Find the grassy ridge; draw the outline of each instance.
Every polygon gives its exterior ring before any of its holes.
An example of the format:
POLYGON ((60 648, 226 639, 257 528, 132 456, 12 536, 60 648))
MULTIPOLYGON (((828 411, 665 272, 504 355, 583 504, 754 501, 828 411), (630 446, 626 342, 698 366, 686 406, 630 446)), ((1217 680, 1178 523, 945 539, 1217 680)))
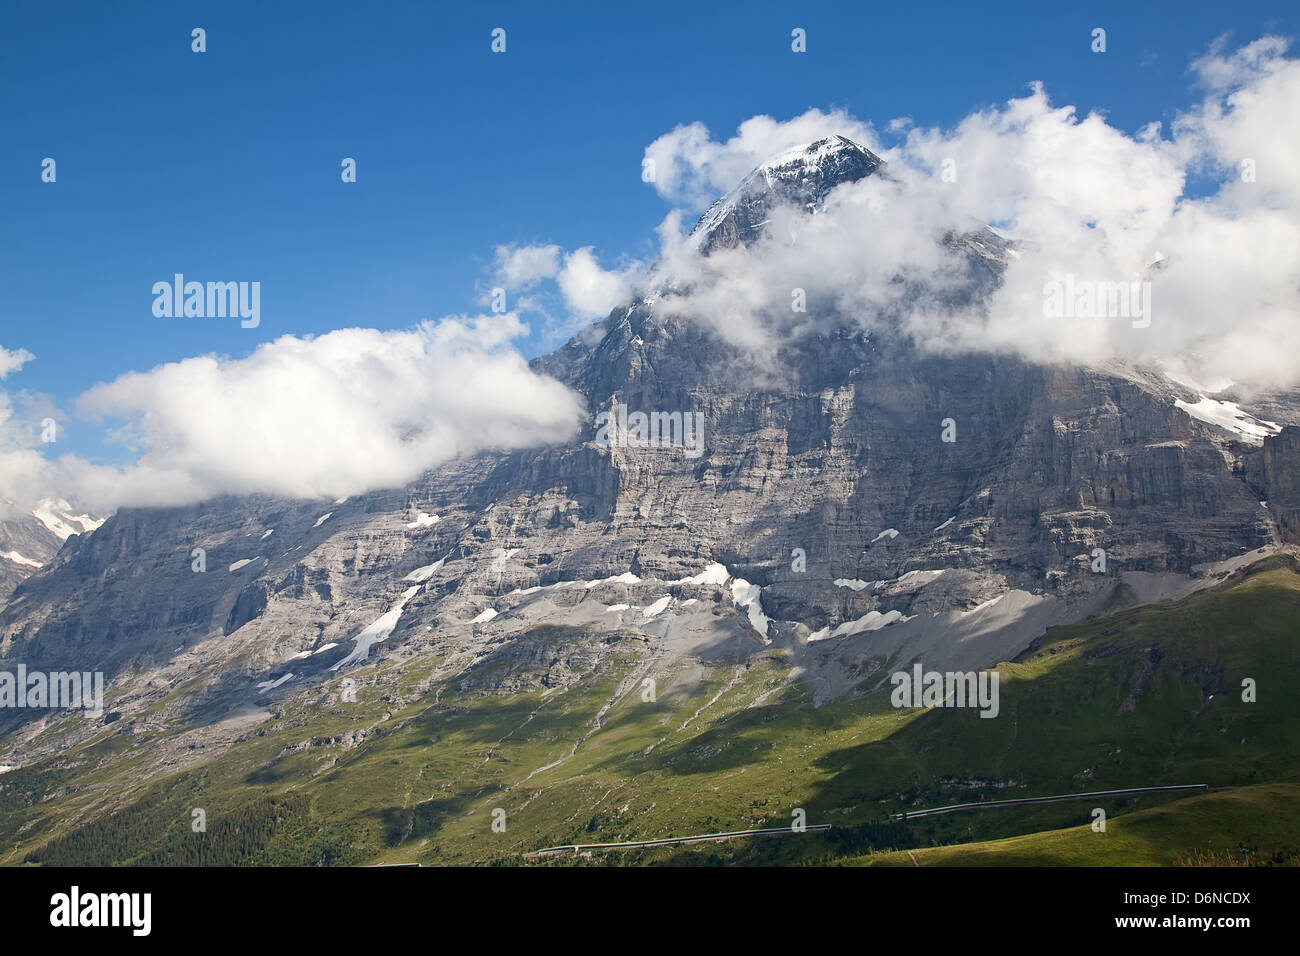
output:
POLYGON ((1087 825, 969 844, 870 854, 844 859, 846 865, 929 866, 1035 866, 1192 865, 1200 851, 1218 862, 1227 861, 1265 865, 1300 865, 1300 832, 1294 822, 1300 811, 1300 785, 1273 784, 1231 789, 1183 799, 1166 806, 1140 810, 1107 822, 1106 832, 1097 832, 1087 825), (1242 845, 1258 855, 1258 860, 1241 852, 1242 845))

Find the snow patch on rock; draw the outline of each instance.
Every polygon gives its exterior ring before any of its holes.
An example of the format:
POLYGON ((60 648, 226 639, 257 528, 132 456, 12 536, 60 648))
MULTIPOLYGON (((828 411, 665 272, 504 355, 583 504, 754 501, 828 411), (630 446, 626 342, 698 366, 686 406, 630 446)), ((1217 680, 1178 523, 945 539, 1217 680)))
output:
POLYGON ((365 628, 356 637, 356 646, 350 654, 331 668, 333 672, 349 664, 366 659, 371 646, 388 638, 396 627, 406 603, 419 591, 419 586, 405 589, 401 598, 388 611, 365 628))
POLYGON ((586 582, 585 587, 589 589, 605 584, 637 584, 641 582, 641 578, 629 571, 619 575, 601 579, 586 582))
POLYGON ((499 573, 504 573, 508 561, 514 554, 518 553, 520 549, 508 549, 498 548, 493 551, 493 559, 489 570, 499 573))
POLYGON ((719 586, 725 585, 730 578, 730 574, 723 564, 715 562, 708 565, 703 571, 696 575, 679 579, 675 584, 690 584, 698 586, 710 585, 719 586))
POLYGON ((68 513, 71 507, 67 501, 60 499, 43 501, 32 513, 44 526, 62 541, 73 535, 90 532, 98 528, 105 522, 105 518, 96 519, 87 514, 79 515, 72 515, 68 513))
POLYGON ((448 557, 444 556, 445 557, 429 565, 414 570, 404 577, 403 580, 418 583, 422 583, 426 581, 441 569, 448 557))
POLYGON ((1258 419, 1241 410, 1235 402, 1219 401, 1200 395, 1200 401, 1194 404, 1176 400, 1175 405, 1192 417, 1225 430, 1241 437, 1254 444, 1262 444, 1264 438, 1277 434, 1282 430, 1282 426, 1274 422, 1258 419))
POLYGON ((667 608, 672 600, 671 596, 665 596, 646 607, 642 609, 644 619, 648 620, 656 616, 667 608))
POLYGON ((862 617, 840 624, 834 628, 826 627, 810 635, 808 639, 809 643, 837 637, 878 630, 892 624, 913 619, 896 610, 885 612, 871 611, 862 617))
POLYGON ((761 605, 761 586, 752 584, 742 578, 734 578, 731 584, 733 602, 737 607, 745 609, 751 626, 763 637, 765 643, 770 643, 769 633, 770 621, 763 611, 761 605))
POLYGON ((265 681, 256 685, 256 689, 260 692, 271 690, 283 684, 294 677, 293 673, 287 673, 278 679, 265 681))

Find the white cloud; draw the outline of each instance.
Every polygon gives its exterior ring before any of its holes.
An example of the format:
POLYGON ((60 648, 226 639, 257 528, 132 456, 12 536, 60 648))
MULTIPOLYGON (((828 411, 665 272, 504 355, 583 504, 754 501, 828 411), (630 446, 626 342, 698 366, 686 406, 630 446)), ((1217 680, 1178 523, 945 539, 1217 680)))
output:
POLYGON ((627 303, 632 294, 634 279, 640 271, 640 266, 633 264, 621 270, 606 271, 599 266, 590 247, 584 247, 565 256, 563 266, 556 279, 567 308, 584 317, 603 317, 619 305, 627 303))
POLYGON ((519 310, 542 320, 542 337, 551 345, 558 344, 594 318, 603 317, 633 295, 634 285, 643 272, 642 263, 627 261, 617 268, 607 270, 600 266, 590 246, 565 253, 558 244, 539 245, 503 245, 496 248, 492 276, 507 289, 529 291, 513 300, 519 310), (551 280, 552 284, 537 288, 543 280, 551 280))
MULTIPOLYGON (((0 516, 10 514, 10 503, 19 513, 27 512, 44 498, 52 497, 52 465, 38 450, 42 419, 63 417, 44 396, 21 392, 17 396, 17 400, 6 391, 0 389, 0 516)), ((0 379, 35 357, 24 349, 11 350, 0 348, 0 379)))
MULTIPOLYGON (((43 423, 47 418, 59 422, 65 417, 45 395, 23 391, 13 395, 0 389, 0 516, 9 517, 16 508, 18 513, 28 513, 37 502, 53 496, 52 466, 39 450, 43 423)), ((0 380, 36 357, 25 349, 8 349, 0 346, 0 380)))
POLYGON ((870 127, 842 115, 812 111, 784 123, 757 116, 725 143, 714 142, 700 125, 679 128, 652 144, 663 194, 686 201, 697 188, 723 194, 769 150, 852 129, 889 163, 889 173, 835 189, 815 217, 789 209, 773 212, 765 238, 749 248, 720 250, 702 259, 680 238, 677 216, 664 224, 657 285, 669 277, 676 287, 654 307, 701 321, 761 363, 773 363, 782 343, 833 322, 885 333, 900 329, 930 350, 1011 352, 1042 362, 1175 361, 1198 378, 1282 386, 1300 381, 1300 163, 1300 126, 1292 118, 1300 93, 1300 62, 1285 57, 1283 42, 1267 37, 1232 54, 1217 49, 1195 65, 1207 96, 1197 108, 1177 117, 1165 136, 1157 123, 1129 135, 1095 114, 1080 117, 1072 107, 1053 105, 1043 88, 965 118, 951 129, 917 128, 907 119, 889 125, 901 138, 887 150, 870 141, 870 127), (1044 317, 1044 285, 1067 275, 1093 282, 1139 281, 1158 252, 1167 261, 1152 276, 1152 317, 1147 329, 1122 319, 1064 320, 1044 317), (988 222, 1023 241, 998 293, 983 307, 960 307, 947 300, 964 282, 944 238, 988 222), (1210 194, 1186 192, 1191 175, 1212 174, 1210 194), (791 312, 791 291, 806 290, 808 312, 791 312), (1256 160, 1257 181, 1242 181, 1241 160, 1256 160), (916 300, 916 282, 921 283, 932 293, 916 300), (944 181, 945 159, 957 178, 944 181))
POLYGON ((22 348, 11 350, 0 346, 0 380, 10 373, 19 370, 25 364, 34 358, 33 354, 22 348))
POLYGON ((556 244, 539 245, 499 245, 495 251, 495 270, 507 289, 521 289, 529 287, 542 279, 554 278, 559 270, 561 248, 556 244))
POLYGON ((268 493, 299 497, 336 497, 407 483, 427 469, 456 456, 494 448, 516 448, 563 440, 575 431, 584 409, 579 398, 560 383, 532 372, 510 341, 527 330, 512 314, 452 318, 402 331, 347 328, 313 338, 281 337, 239 360, 204 355, 129 374, 88 390, 76 403, 81 415, 124 422, 117 434, 144 453, 126 468, 101 467, 71 456, 48 462, 30 448, 8 447, 0 457, 0 480, 7 489, 39 499, 58 489, 59 494, 101 511, 124 505, 179 505, 226 493, 268 493))

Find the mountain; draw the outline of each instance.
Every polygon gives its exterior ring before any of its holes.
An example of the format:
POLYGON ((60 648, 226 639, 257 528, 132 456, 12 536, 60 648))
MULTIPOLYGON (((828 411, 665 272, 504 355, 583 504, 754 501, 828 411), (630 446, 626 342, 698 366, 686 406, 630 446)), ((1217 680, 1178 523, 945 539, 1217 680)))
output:
POLYGON ((1295 864, 1299 710, 1295 706, 1294 620, 1300 611, 1300 564, 1293 550, 1255 563, 1198 594, 1053 630, 999 670, 1003 685, 998 720, 947 707, 899 713, 890 706, 889 688, 868 688, 815 707, 812 687, 789 679, 789 649, 773 648, 748 660, 707 655, 677 688, 648 701, 637 680, 640 639, 628 629, 606 634, 604 659, 581 662, 572 655, 583 642, 576 629, 545 628, 525 637, 512 654, 486 657, 457 676, 435 678, 414 658, 393 685, 364 682, 353 705, 332 705, 315 696, 284 700, 273 719, 248 727, 240 743, 215 754, 190 735, 186 759, 157 770, 150 765, 158 736, 175 730, 150 720, 0 777, 0 862, 76 866, 389 863, 460 864, 778 863, 1162 865, 1239 860, 1243 844, 1264 864, 1295 864), (539 848, 787 826, 796 807, 832 830, 798 837, 528 857, 539 848), (961 803, 1169 785, 1207 785, 1210 791, 1132 794, 895 820, 887 815, 961 803), (1257 703, 1240 699, 1241 679, 1266 674, 1257 703), (197 837, 189 826, 195 807, 206 810, 207 832, 197 837), (1108 815, 1105 837, 1092 831, 1096 806, 1108 815), (554 680, 560 666, 573 668, 565 681, 554 680))
MULTIPOLYGON (((13 710, 0 714, 0 763, 40 771, 66 791, 54 810, 88 820, 125 807, 152 787, 211 788, 214 760, 261 800, 323 773, 358 800, 390 810, 399 833, 433 832, 431 820, 478 806, 471 793, 527 793, 529 774, 557 781, 615 733, 630 735, 609 759, 681 743, 680 731, 705 733, 714 713, 772 709, 784 719, 851 704, 914 659, 941 669, 985 668, 1021 655, 1050 628, 1214 588, 1253 562, 1300 544, 1300 402, 1295 395, 1206 395, 1152 367, 1038 365, 1009 355, 928 353, 902 335, 868 334, 851 315, 830 316, 813 333, 784 340, 761 375, 712 330, 674 313, 668 286, 638 297, 533 364, 583 396, 591 418, 570 443, 455 460, 407 486, 330 502, 230 497, 178 509, 122 509, 91 533, 75 535, 17 587, 0 614, 0 661, 53 670, 103 670, 108 713, 98 720, 13 710), (649 447, 600 439, 599 413, 701 416, 702 443, 649 447), (379 771, 379 741, 394 735, 430 750, 429 763, 399 780, 379 771), (646 692, 663 705, 650 725, 606 724, 646 692), (347 681, 360 689, 356 708, 341 699, 347 681), (482 757, 483 767, 462 766, 465 747, 482 757), (455 780, 433 769, 444 759, 455 780)), ((706 212, 693 232, 702 256, 754 244, 779 204, 816 216, 835 187, 886 173, 879 158, 840 136, 774 157, 706 212)), ((962 294, 975 301, 996 283, 1013 243, 976 227, 947 243, 970 279, 962 294)), ((579 784, 563 784, 575 803, 556 816, 602 811, 579 784)))
POLYGON ((62 500, 49 500, 42 502, 31 512, 21 512, 11 500, 0 501, 0 600, 8 597, 18 584, 47 563, 70 536, 91 532, 105 520, 86 514, 75 514, 71 504, 62 500))
POLYGON ((756 168, 732 191, 712 204, 691 232, 697 248, 704 254, 718 248, 731 248, 754 240, 776 206, 787 205, 812 213, 821 209, 828 193, 842 183, 855 182, 875 173, 883 167, 883 161, 867 149, 842 136, 837 135, 786 151, 756 168))

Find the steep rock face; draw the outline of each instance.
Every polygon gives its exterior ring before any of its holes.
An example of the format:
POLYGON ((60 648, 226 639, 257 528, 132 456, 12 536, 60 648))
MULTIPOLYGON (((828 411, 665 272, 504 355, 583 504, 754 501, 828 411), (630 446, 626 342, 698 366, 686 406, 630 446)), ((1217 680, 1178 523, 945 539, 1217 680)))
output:
POLYGON ((800 381, 746 390, 734 383, 711 384, 712 369, 651 318, 634 317, 642 344, 616 349, 633 320, 614 321, 600 346, 618 361, 577 363, 569 378, 597 410, 617 400, 634 410, 680 411, 704 416, 703 450, 598 446, 593 421, 573 445, 482 457, 439 470, 410 488, 354 498, 342 504, 227 499, 193 509, 123 511, 95 534, 73 540, 47 571, 28 582, 0 618, 6 657, 58 661, 89 655, 112 669, 166 658, 215 632, 253 642, 268 663, 290 639, 294 653, 349 638, 385 611, 411 571, 445 560, 404 612, 393 641, 480 613, 495 593, 626 573, 674 581, 716 561, 763 588, 763 607, 772 618, 818 628, 874 610, 912 613, 919 593, 837 587, 835 580, 891 581, 913 571, 963 571, 929 586, 924 607, 967 609, 1008 587, 1078 599, 1108 581, 1088 568, 1092 549, 1105 548, 1113 573, 1132 570, 1181 572, 1273 542, 1272 520, 1240 462, 1272 454, 1270 488, 1294 481, 1273 441, 1260 451, 1225 438, 1174 407, 1175 389, 1131 372, 1043 368, 1000 357, 933 358, 846 332, 808 349, 827 360, 800 368, 800 381), (194 572, 193 549, 204 548, 206 571, 194 572), (431 527, 413 520, 421 510, 441 516, 431 527), (805 570, 793 570, 795 548, 806 555, 805 570), (949 418, 955 441, 942 439, 949 418))
POLYGON ((1278 435, 1265 438, 1261 452, 1257 457, 1258 466, 1251 469, 1251 475, 1263 490, 1268 510, 1276 516, 1280 538, 1289 543, 1300 543, 1300 427, 1284 427, 1278 435))
POLYGON ((58 550, 64 542, 31 515, 12 515, 8 518, 0 519, 0 600, 8 597, 19 584, 47 562, 58 550))
MULTIPOLYGON (((775 581, 796 546, 820 563, 825 581, 841 576, 879 579, 922 568, 969 567, 1005 575, 1026 589, 1069 583, 1086 553, 1099 546, 1129 569, 1187 571, 1193 566, 1271 542, 1270 527, 1253 491, 1236 472, 1235 453, 1208 428, 1175 408, 1176 388, 1131 370, 1044 369, 1003 357, 935 358, 849 333, 830 336, 807 349, 825 359, 796 365, 799 380, 750 390, 709 385, 717 376, 700 355, 718 356, 719 348, 682 347, 674 331, 634 312, 595 349, 619 352, 621 362, 569 366, 567 379, 599 408, 618 400, 632 409, 704 412, 707 451, 694 461, 677 450, 613 449, 607 453, 618 482, 611 523, 649 531, 639 553, 644 564, 690 548, 733 560, 763 584, 775 581), (945 419, 952 419, 955 441, 942 441, 945 419), (664 534, 671 540, 652 557, 650 544, 664 534), (609 349, 609 338, 626 339, 625 349, 609 349), (876 539, 887 528, 900 532, 884 542, 876 539)), ((542 479, 556 486, 582 484, 578 476, 558 470, 542 479)), ((817 603, 816 585, 787 584, 811 607, 817 603)))

